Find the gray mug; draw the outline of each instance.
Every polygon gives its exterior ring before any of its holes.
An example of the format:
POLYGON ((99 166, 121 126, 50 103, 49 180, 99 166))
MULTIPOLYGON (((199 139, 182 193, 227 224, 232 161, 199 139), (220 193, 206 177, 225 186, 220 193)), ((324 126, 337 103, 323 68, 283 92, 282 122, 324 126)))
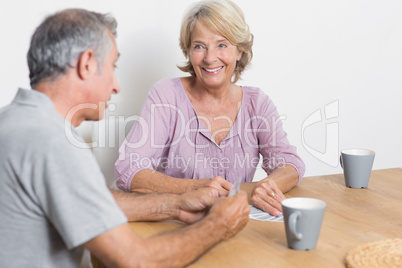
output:
POLYGON ((316 248, 326 205, 324 201, 312 198, 296 197, 298 198, 289 198, 282 201, 283 216, 284 218, 287 243, 289 248, 297 250, 311 250, 316 248))
POLYGON ((347 150, 341 150, 340 163, 344 171, 345 183, 346 186, 352 188, 367 188, 372 168, 375 155, 374 151, 363 149, 347 149, 347 150))

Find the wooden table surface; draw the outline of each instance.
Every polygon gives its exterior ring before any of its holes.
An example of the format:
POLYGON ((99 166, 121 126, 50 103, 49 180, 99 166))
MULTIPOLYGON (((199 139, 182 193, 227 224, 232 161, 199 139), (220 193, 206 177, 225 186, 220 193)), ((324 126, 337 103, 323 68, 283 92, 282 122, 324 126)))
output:
MULTIPOLYGON (((188 267, 245 267, 249 268, 260 267, 345 267, 345 257, 349 251, 364 243, 391 238, 402 237, 402 168, 378 170, 372 171, 368 188, 364 189, 353 189, 345 187, 343 174, 308 177, 304 178, 301 184, 287 193, 285 197, 311 197, 324 200, 327 204, 319 238, 316 249, 309 251, 298 251, 287 248, 284 222, 265 222, 250 220, 246 227, 234 237, 218 244, 203 255, 188 267)), ((129 224, 133 230, 143 237, 148 237, 169 230, 180 228, 186 225, 178 222, 137 222, 129 224)))

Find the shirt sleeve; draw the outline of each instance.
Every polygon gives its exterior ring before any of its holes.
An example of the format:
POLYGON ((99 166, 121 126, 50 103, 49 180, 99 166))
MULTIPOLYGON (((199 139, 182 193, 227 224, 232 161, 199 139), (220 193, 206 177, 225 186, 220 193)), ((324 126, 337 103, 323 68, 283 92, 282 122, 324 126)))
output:
POLYGON ((277 108, 269 97, 260 91, 259 90, 259 95, 256 99, 256 108, 258 124, 257 135, 259 143, 259 151, 263 158, 262 167, 267 173, 269 175, 279 166, 289 164, 295 167, 299 175, 299 184, 305 172, 305 165, 301 158, 298 156, 296 147, 289 143, 286 132, 283 130, 281 118, 278 113, 277 108))
POLYGON ((132 128, 119 150, 119 157, 115 164, 115 177, 117 187, 126 191, 130 191, 130 186, 133 176, 141 170, 146 169, 156 170, 162 160, 163 161, 162 157, 168 148, 171 141, 171 134, 174 119, 172 118, 177 112, 177 107, 171 104, 172 102, 166 99, 168 94, 169 87, 159 82, 152 87, 144 104, 141 112, 134 123, 132 128))
POLYGON ((99 235, 120 225, 128 221, 127 219, 116 203, 111 193, 107 187, 104 177, 89 148, 85 149, 76 147, 70 143, 65 137, 57 139, 50 138, 43 149, 43 154, 34 161, 33 166, 32 173, 39 173, 34 175, 33 185, 36 192, 37 199, 46 216, 65 242, 68 249, 76 247, 94 238, 99 235))

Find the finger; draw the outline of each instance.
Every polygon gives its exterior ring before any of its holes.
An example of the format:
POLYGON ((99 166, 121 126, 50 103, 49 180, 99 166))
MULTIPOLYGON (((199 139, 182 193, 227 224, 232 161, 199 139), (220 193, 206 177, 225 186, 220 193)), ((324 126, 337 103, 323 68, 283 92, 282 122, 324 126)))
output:
POLYGON ((283 195, 282 191, 278 188, 278 187, 275 182, 272 181, 270 185, 277 198, 275 199, 279 200, 283 200, 287 198, 283 195))
POLYGON ((260 209, 274 216, 279 216, 281 212, 270 204, 271 203, 267 202, 259 197, 255 197, 253 200, 253 204, 260 209))
POLYGON ((219 197, 227 196, 229 192, 229 191, 222 187, 219 183, 215 181, 215 182, 208 186, 208 189, 213 189, 217 190, 219 197))
POLYGON ((276 187, 270 183, 266 182, 261 184, 254 190, 254 194, 256 194, 266 201, 271 198, 277 201, 281 199, 282 198, 278 198, 278 193, 282 194, 280 190, 276 187))
POLYGON ((278 185, 277 187, 275 183, 272 188, 275 193, 275 199, 279 201, 281 201, 285 199, 286 199, 286 198, 282 192, 278 187, 278 185))
POLYGON ((272 198, 278 202, 278 205, 274 207, 276 207, 281 213, 282 211, 282 206, 281 201, 285 199, 287 199, 286 198, 279 188, 277 186, 275 183, 272 183, 271 186, 272 191, 271 194, 272 198))
POLYGON ((217 199, 221 197, 224 197, 228 195, 228 191, 227 191, 223 189, 219 189, 212 187, 207 187, 209 188, 204 188, 206 192, 207 190, 207 195, 216 199, 217 199))
POLYGON ((262 185, 261 185, 255 189, 254 190, 251 199, 252 204, 253 204, 266 212, 270 213, 271 215, 278 216, 282 210, 282 208, 280 202, 269 195, 268 194, 271 190, 272 189, 267 190, 267 188, 262 185))
POLYGON ((232 185, 233 184, 223 178, 219 176, 216 176, 214 179, 215 181, 219 183, 222 188, 228 191, 229 191, 232 185))
POLYGON ((208 189, 204 188, 196 191, 190 192, 180 195, 180 203, 179 207, 187 211, 200 211, 210 207, 217 201, 217 198, 213 196, 218 194, 214 193, 213 194, 213 189, 208 189))
POLYGON ((218 189, 219 195, 219 197, 227 197, 229 193, 230 192, 224 189, 220 189, 219 191, 218 189))
POLYGON ((209 196, 216 198, 219 198, 221 195, 220 190, 219 190, 215 188, 210 187, 208 188, 209 192, 209 196))
POLYGON ((221 192, 225 197, 226 195, 225 191, 226 192, 229 192, 229 190, 228 190, 221 185, 220 182, 216 181, 217 180, 212 180, 210 184, 205 187, 209 187, 214 188, 221 192))
POLYGON ((281 202, 282 201, 278 200, 278 195, 273 192, 269 195, 265 194, 267 195, 259 196, 259 197, 262 201, 275 209, 280 212, 282 212, 282 207, 281 202))
POLYGON ((276 185, 275 183, 265 183, 260 185, 264 190, 262 191, 257 191, 257 193, 261 199, 275 208, 280 211, 282 211, 282 208, 281 201, 286 198, 276 185), (265 190, 265 195, 264 193, 265 190))
POLYGON ((211 207, 211 206, 217 202, 218 198, 209 196, 208 195, 204 195, 200 201, 202 204, 204 206, 199 208, 202 209, 203 209, 211 207))
POLYGON ((205 211, 199 212, 193 212, 181 211, 179 215, 179 220, 186 223, 193 223, 205 217, 206 213, 205 211))
POLYGON ((221 183, 221 185, 225 190, 230 191, 231 186, 232 188, 232 183, 229 182, 225 180, 224 179, 221 183))
POLYGON ((221 191, 215 188, 208 187, 208 188, 201 189, 199 192, 200 192, 198 199, 204 206, 209 208, 217 202, 221 196, 221 191))

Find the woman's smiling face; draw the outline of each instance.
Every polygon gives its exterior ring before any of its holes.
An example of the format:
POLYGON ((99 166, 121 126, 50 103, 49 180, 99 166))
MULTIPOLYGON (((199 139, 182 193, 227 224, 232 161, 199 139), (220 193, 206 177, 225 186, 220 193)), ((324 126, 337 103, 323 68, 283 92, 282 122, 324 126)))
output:
POLYGON ((189 57, 195 73, 197 80, 203 84, 206 88, 221 88, 225 86, 229 86, 231 83, 231 79, 236 66, 236 62, 241 59, 242 54, 237 47, 233 45, 225 38, 209 28, 203 22, 197 22, 191 34, 191 41, 189 53, 189 57))

